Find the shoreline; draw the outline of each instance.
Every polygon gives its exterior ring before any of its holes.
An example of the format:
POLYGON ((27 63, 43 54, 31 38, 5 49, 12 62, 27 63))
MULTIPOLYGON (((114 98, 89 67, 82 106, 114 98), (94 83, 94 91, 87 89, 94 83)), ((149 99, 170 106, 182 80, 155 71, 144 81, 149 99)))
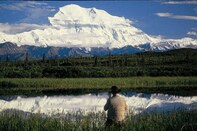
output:
POLYGON ((188 96, 197 96, 197 77, 126 77, 120 78, 65 78, 63 79, 51 78, 4 78, 0 79, 0 95, 25 95, 29 96, 34 95, 67 95, 72 94, 76 95, 88 93, 108 92, 111 86, 115 85, 121 88, 123 92, 127 92, 152 93, 159 93, 175 95, 188 96))

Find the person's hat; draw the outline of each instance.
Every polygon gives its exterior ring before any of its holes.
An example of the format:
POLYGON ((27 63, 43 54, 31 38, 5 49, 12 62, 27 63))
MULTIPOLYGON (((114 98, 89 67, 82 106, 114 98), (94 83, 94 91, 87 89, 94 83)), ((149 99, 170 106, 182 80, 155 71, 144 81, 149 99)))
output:
POLYGON ((121 92, 121 88, 120 90, 117 86, 112 86, 111 89, 111 93, 117 93, 121 92))

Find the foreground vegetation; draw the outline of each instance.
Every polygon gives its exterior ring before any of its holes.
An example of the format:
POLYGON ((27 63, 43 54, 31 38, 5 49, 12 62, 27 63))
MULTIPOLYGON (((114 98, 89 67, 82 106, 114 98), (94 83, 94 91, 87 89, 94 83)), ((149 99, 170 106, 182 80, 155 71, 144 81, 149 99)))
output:
MULTIPOLYGON (((15 111, 15 112, 8 111, 6 112, 0 112, 0 130, 13 131, 28 131, 32 130, 37 131, 89 131, 98 131, 108 130, 113 131, 117 130, 117 127, 112 127, 109 129, 105 128, 105 124, 106 118, 104 112, 84 114, 83 112, 71 113, 60 117, 54 116, 50 117, 44 116, 41 114, 29 114, 24 115, 23 113, 15 111)), ((152 112, 136 115, 128 114, 123 130, 128 131, 154 131, 158 130, 162 131, 173 130, 188 130, 193 131, 196 129, 197 117, 197 110, 190 111, 178 110, 179 111, 163 112, 152 112)))
POLYGON ((125 78, 65 78, 63 79, 49 78, 4 78, 0 79, 0 95, 13 94, 38 94, 53 93, 72 94, 83 93, 103 91, 109 91, 109 88, 113 85, 115 85, 119 87, 124 91, 131 91, 150 92, 175 93, 179 93, 183 95, 196 95, 197 93, 197 77, 127 77, 125 78))
POLYGON ((89 57, 66 58, 60 59, 55 58, 45 59, 43 56, 43 60, 30 60, 27 58, 23 61, 0 61, 0 78, 41 78, 45 77, 50 78, 79 78, 83 77, 90 78, 95 77, 93 78, 104 77, 120 77, 143 76, 197 76, 197 50, 193 49, 180 49, 172 51, 164 52, 148 52, 133 54, 117 55, 113 55, 109 54, 108 56, 98 57, 99 56, 89 57))

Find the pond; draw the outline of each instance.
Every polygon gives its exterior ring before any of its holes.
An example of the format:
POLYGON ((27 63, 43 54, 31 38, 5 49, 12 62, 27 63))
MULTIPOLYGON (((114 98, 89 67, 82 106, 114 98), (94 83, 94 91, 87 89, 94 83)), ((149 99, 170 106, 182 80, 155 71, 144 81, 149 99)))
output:
MULTIPOLYGON (((29 97, 23 96, 0 96, 0 111, 9 110, 11 109, 18 110, 29 113, 43 113, 47 115, 63 114, 67 113, 80 111, 85 112, 96 112, 103 111, 103 107, 105 104, 109 96, 110 95, 106 92, 102 93, 95 94, 73 95, 64 95, 42 96, 29 97)), ((134 114, 137 114, 144 111, 151 111, 155 110, 160 111, 168 111, 181 108, 190 110, 197 109, 197 96, 186 96, 188 97, 179 96, 164 94, 150 94, 130 92, 126 92, 128 93, 122 93, 121 95, 125 98, 130 110, 132 110, 134 114)))

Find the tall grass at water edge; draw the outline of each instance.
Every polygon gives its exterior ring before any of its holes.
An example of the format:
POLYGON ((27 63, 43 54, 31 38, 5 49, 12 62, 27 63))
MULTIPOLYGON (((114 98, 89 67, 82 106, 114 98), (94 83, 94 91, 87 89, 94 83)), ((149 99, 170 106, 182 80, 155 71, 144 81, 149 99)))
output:
MULTIPOLYGON (((34 114, 24 115, 23 113, 15 111, 16 112, 0 112, 0 130, 13 131, 69 131, 103 131, 108 130, 113 131, 117 130, 117 127, 105 128, 105 124, 106 118, 104 112, 84 114, 83 112, 78 112, 67 114, 61 117, 55 116, 48 117, 41 114, 34 114)), ((124 131, 159 131, 157 130, 164 131, 168 131, 166 130, 172 131, 181 130, 186 125, 191 125, 189 128, 194 131, 196 127, 197 119, 197 111, 193 110, 194 111, 176 110, 177 111, 165 112, 152 112, 135 115, 130 114, 128 115, 123 128, 124 131)))
POLYGON ((1 78, 0 81, 0 87, 2 88, 6 88, 6 87, 10 88, 14 87, 23 88, 29 89, 27 88, 59 88, 63 89, 78 88, 108 88, 112 86, 112 85, 116 85, 122 88, 148 88, 169 87, 174 87, 172 88, 181 87, 196 87, 197 85, 197 77, 127 77, 123 78, 63 78, 59 79, 55 78, 8 78, 1 78))
POLYGON ((151 93, 164 93, 178 95, 187 95, 192 96, 197 95, 197 77, 127 77, 123 78, 66 78, 62 79, 52 78, 13 78, 15 79, 8 78, 4 78, 0 79, 0 95, 32 95, 55 94, 77 94, 92 93, 96 93, 102 91, 109 91, 110 87, 113 85, 115 85, 121 88, 124 92, 133 91, 151 93))

